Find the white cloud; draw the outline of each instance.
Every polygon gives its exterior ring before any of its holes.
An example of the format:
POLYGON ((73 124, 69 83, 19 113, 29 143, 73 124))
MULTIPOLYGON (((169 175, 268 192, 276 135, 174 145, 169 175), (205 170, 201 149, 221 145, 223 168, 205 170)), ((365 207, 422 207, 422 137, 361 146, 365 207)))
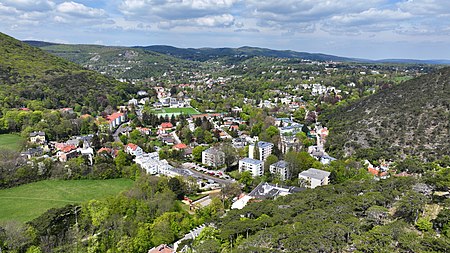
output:
POLYGON ((372 6, 376 5, 383 0, 367 0, 363 1, 353 0, 336 0, 332 1, 328 0, 287 0, 283 1, 273 0, 264 1, 254 0, 249 0, 247 4, 248 7, 252 16, 268 21, 278 22, 282 23, 289 22, 302 22, 319 21, 335 15, 339 15, 345 13, 360 12, 368 9, 372 6))
POLYGON ((18 10, 23 11, 41 11, 39 12, 46 11, 52 10, 55 4, 53 2, 45 0, 2 0, 1 2, 6 6, 12 7, 18 10))
POLYGON ((126 19, 138 21, 148 25, 156 24, 161 29, 171 29, 175 27, 229 27, 235 25, 235 17, 230 12, 236 3, 242 0, 123 0, 119 6, 120 11, 125 15, 126 19))
POLYGON ((228 14, 222 14, 224 15, 208 16, 197 18, 182 20, 163 21, 159 22, 158 27, 162 29, 171 29, 175 27, 207 27, 211 28, 228 27, 235 25, 235 19, 232 15, 228 14))
POLYGON ((234 18, 232 15, 228 14, 222 14, 224 15, 214 16, 209 16, 203 17, 193 20, 196 24, 200 26, 213 27, 228 27, 234 24, 234 18))
POLYGON ((404 11, 409 12, 416 15, 438 15, 442 14, 444 15, 448 15, 450 10, 450 1, 446 0, 406 0, 408 1, 401 2, 396 5, 404 11))
POLYGON ((392 22, 402 20, 409 19, 413 17, 410 13, 404 12, 400 10, 391 10, 387 9, 383 10, 372 8, 370 9, 359 13, 345 14, 347 15, 334 16, 330 18, 330 21, 339 25, 343 25, 347 26, 354 25, 361 25, 379 23, 387 23, 385 22, 396 24, 392 22))
POLYGON ((99 9, 88 7, 82 4, 74 2, 65 2, 60 4, 56 7, 56 11, 62 14, 68 15, 71 16, 89 18, 99 18, 106 17, 107 15, 105 11, 101 9, 99 9))

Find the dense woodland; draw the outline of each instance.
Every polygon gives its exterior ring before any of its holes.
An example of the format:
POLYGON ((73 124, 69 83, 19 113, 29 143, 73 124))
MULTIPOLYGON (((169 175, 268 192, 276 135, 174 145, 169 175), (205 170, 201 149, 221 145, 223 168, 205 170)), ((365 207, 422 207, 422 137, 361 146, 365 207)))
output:
POLYGON ((84 69, 77 65, 49 54, 43 51, 16 40, 4 34, 0 34, 0 50, 3 54, 0 58, 0 101, 2 108, 17 108, 30 106, 31 107, 36 106, 39 108, 54 108, 73 107, 80 106, 84 107, 86 112, 95 112, 102 111, 109 105, 114 107, 118 105, 134 90, 131 85, 121 84, 113 79, 103 76, 96 72, 84 69))
POLYGON ((323 118, 331 128, 329 147, 332 152, 340 157, 354 155, 361 157, 369 157, 373 160, 379 159, 410 158, 416 158, 432 161, 445 155, 449 155, 450 145, 450 68, 444 68, 433 73, 400 84, 384 90, 372 96, 366 97, 355 103, 338 107, 323 118))

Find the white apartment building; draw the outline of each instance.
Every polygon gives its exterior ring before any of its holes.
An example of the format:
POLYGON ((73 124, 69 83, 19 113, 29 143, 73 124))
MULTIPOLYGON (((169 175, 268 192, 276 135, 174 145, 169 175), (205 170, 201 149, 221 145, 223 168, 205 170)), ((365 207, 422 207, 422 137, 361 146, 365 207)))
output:
POLYGON ((254 159, 258 159, 262 161, 265 161, 270 154, 271 156, 274 145, 274 144, 268 142, 260 141, 256 143, 258 144, 257 145, 259 150, 259 157, 254 157, 255 149, 255 144, 250 144, 249 147, 249 158, 254 159))
POLYGON ((225 162, 225 153, 215 148, 210 148, 208 149, 203 151, 202 154, 202 163, 207 165, 209 166, 218 167, 224 164, 225 162))
POLYGON ((250 158, 244 158, 239 161, 239 172, 241 173, 245 171, 250 171, 253 177, 262 176, 264 172, 264 163, 263 161, 250 158))
POLYGON ((291 175, 290 171, 288 167, 288 163, 286 161, 282 160, 281 160, 269 166, 269 170, 271 174, 275 174, 279 176, 280 179, 284 181, 285 180, 290 179, 291 175))
POLYGON ((299 180, 303 180, 307 182, 305 186, 309 188, 314 188, 318 186, 328 185, 329 180, 330 172, 312 168, 309 169, 300 173, 299 174, 299 180))

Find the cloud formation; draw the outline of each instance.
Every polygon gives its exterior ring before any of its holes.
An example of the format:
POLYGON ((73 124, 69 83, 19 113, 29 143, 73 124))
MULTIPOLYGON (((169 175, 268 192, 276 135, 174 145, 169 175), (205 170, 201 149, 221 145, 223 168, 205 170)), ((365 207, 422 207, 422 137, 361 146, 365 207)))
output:
MULTIPOLYGON (((362 39, 383 38, 392 41, 406 41, 412 36, 418 41, 430 40, 431 36, 444 42, 450 42, 448 38, 441 37, 450 34, 450 1, 446 0, 288 0, 281 1, 277 0, 95 0, 0 0, 0 29, 5 32, 26 34, 26 31, 47 30, 63 33, 69 28, 91 36, 95 34, 110 38, 115 32, 118 37, 121 31, 134 32, 137 39, 143 33, 164 34, 165 38, 170 38, 170 34, 177 36, 181 33, 185 36, 214 36, 223 38, 229 36, 240 36, 229 41, 243 41, 243 36, 249 39, 255 39, 258 34, 258 42, 274 41, 276 47, 289 45, 289 41, 284 37, 305 41, 305 38, 318 40, 325 39, 329 41, 362 39)), ((340 44, 333 42, 333 47, 340 44)), ((318 42, 310 44, 315 46, 318 42)), ((324 47, 328 44, 323 42, 324 47)))

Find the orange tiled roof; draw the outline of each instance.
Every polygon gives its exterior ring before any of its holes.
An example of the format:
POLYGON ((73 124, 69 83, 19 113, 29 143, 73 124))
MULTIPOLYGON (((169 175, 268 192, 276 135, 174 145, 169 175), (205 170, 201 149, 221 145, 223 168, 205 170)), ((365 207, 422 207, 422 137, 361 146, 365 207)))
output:
POLYGON ((187 145, 183 143, 178 143, 180 144, 176 144, 174 147, 174 148, 179 149, 183 149, 187 148, 187 145))
POLYGON ((130 143, 126 145, 128 146, 126 147, 130 147, 134 152, 138 147, 136 144, 130 143))

